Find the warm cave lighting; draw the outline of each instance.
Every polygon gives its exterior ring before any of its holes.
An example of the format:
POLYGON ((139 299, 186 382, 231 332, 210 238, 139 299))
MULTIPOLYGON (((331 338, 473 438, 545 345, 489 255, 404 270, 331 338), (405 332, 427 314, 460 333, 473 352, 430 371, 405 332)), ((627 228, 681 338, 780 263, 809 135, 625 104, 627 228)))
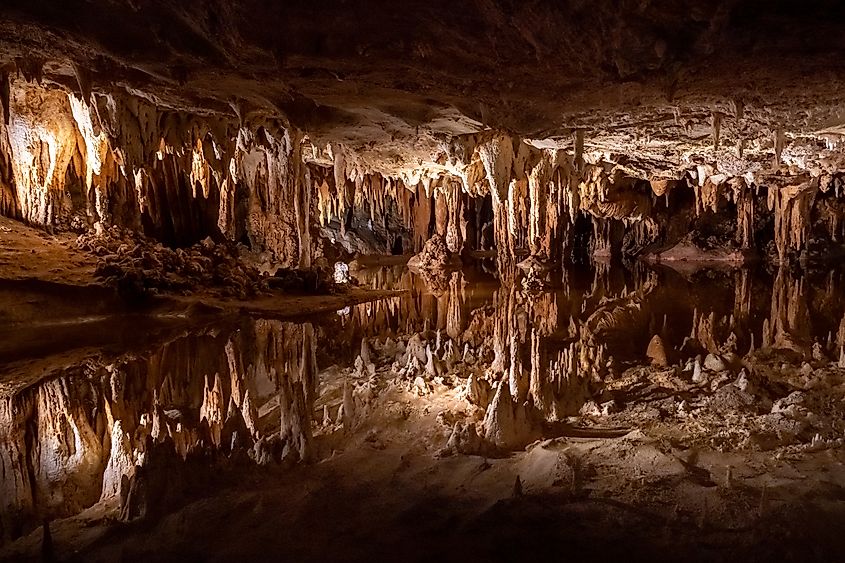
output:
POLYGON ((845 266, 845 94, 845 4, 838 2, 527 2, 340 2, 140 2, 33 0, 0 4, 0 561, 605 561, 838 561, 845 550, 845 503, 845 266))

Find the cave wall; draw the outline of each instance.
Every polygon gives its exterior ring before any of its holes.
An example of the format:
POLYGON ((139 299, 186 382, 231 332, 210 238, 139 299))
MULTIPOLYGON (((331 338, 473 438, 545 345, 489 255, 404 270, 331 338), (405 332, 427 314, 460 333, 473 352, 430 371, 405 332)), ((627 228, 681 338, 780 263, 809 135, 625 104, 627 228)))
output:
MULTIPOLYGON (((646 256, 656 260, 684 259, 742 261, 756 255, 780 261, 839 253, 842 180, 840 142, 830 136, 786 139, 781 129, 764 148, 720 147, 728 127, 727 116, 711 122, 713 145, 710 153, 689 153, 685 161, 643 162, 644 154, 586 150, 584 130, 575 130, 571 140, 539 143, 492 129, 444 138, 437 151, 410 168, 372 159, 367 149, 335 143, 321 144, 283 120, 237 109, 235 117, 169 109, 132 94, 101 94, 83 88, 71 92, 54 84, 38 83, 38 77, 3 74, 5 121, 0 132, 0 213, 46 228, 98 229, 115 224, 139 230, 171 246, 187 246, 206 238, 244 243, 268 264, 309 267, 317 254, 333 258, 320 239, 332 241, 347 255, 375 253, 416 253, 436 233, 454 254, 495 247, 500 271, 508 271, 529 255, 549 264, 569 260, 587 243, 590 255, 599 258, 646 256), (574 228, 579 216, 591 222, 592 233, 586 238, 574 228), (744 160, 730 159, 725 151, 738 151, 744 160)), ((736 109, 736 121, 743 121, 744 110, 736 109)))
POLYGON ((190 114, 157 107, 137 96, 89 94, 89 98, 15 77, 9 79, 8 120, 0 132, 0 212, 40 227, 98 228, 114 224, 140 230, 174 247, 190 245, 206 237, 249 243, 253 250, 266 253, 274 263, 291 266, 309 266, 312 257, 308 219, 311 213, 311 190, 306 190, 301 154, 301 133, 278 120, 257 120, 246 125, 231 119, 190 114))

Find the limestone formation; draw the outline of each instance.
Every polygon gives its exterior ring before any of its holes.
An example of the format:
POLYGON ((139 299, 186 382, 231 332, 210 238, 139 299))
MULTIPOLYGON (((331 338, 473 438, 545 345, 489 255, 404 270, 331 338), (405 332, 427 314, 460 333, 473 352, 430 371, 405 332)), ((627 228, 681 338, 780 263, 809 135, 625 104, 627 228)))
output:
POLYGON ((647 357, 652 361, 652 364, 661 367, 665 367, 669 365, 668 362, 667 353, 663 341, 659 335, 655 335, 650 341, 646 353, 647 357))
MULTIPOLYGON (((588 544, 592 522, 619 523, 600 530, 608 546, 627 551, 620 530, 656 541, 652 554, 666 552, 667 536, 747 559, 777 559, 758 538, 735 539, 762 530, 779 546, 781 539, 809 534, 806 546, 831 536, 822 523, 837 521, 837 503, 784 527, 782 510, 742 520, 756 500, 748 472, 733 464, 705 468, 726 453, 766 462, 766 480, 778 483, 778 501, 787 508, 831 496, 838 474, 827 470, 823 480, 767 473, 780 464, 799 462, 804 477, 824 449, 827 462, 839 459, 844 429, 845 313, 839 264, 845 256, 845 11, 835 2, 446 0, 358 2, 11 0, 0 6, 0 544, 34 545, 41 526, 46 557, 145 559, 157 547, 138 541, 178 539, 183 560, 203 551, 191 538, 215 542, 205 511, 223 499, 236 517, 214 528, 221 536, 273 522, 296 558, 308 559, 292 521, 325 524, 327 531, 350 523, 349 506, 365 515, 372 497, 385 512, 405 506, 400 525, 439 495, 479 486, 479 497, 455 503, 448 528, 474 530, 463 538, 467 554, 497 544, 485 536, 541 507, 549 523, 533 535, 504 533, 514 552, 538 553, 568 544, 555 516, 577 520, 588 544), (78 522, 95 522, 79 538, 69 538, 78 522), (546 528, 561 532, 560 542, 538 539, 546 528), (618 498, 614 503, 582 503, 586 496, 618 498), (130 523, 98 538, 115 521, 130 523)), ((397 560, 408 543, 379 513, 380 536, 390 540, 397 560)), ((426 540, 443 529, 437 522, 415 535, 426 540)), ((337 542, 309 542, 331 552, 337 542)))
POLYGON ((532 440, 537 434, 537 429, 524 405, 514 401, 510 393, 508 383, 503 380, 499 383, 495 394, 486 412, 483 423, 484 429, 484 439, 496 447, 507 450, 522 447, 532 440))

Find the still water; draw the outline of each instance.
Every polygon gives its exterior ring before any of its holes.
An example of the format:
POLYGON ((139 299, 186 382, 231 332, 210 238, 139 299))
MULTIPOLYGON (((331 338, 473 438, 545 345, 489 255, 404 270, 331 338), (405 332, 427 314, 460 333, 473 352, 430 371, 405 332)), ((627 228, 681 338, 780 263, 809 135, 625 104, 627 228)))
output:
MULTIPOLYGON (((562 350, 589 350, 590 359, 601 358, 601 376, 645 362, 649 340, 658 333, 672 352, 695 346, 703 352, 729 349, 741 355, 766 343, 792 350, 798 360, 815 352, 837 360, 845 338, 843 326, 845 271, 706 269, 685 272, 643 266, 610 268, 602 265, 549 275, 544 291, 526 292, 519 283, 507 288, 483 270, 453 271, 433 286, 400 266, 359 271, 356 275, 361 285, 381 289, 405 289, 406 295, 358 305, 297 322, 249 317, 191 324, 134 317, 114 317, 103 311, 78 323, 14 328, 33 338, 7 338, 0 350, 0 534, 6 542, 50 519, 72 515, 102 499, 127 498, 129 485, 123 475, 139 462, 157 460, 154 445, 166 439, 182 458, 224 456, 236 445, 282 435, 277 451, 266 454, 282 458, 308 458, 311 432, 342 418, 343 386, 337 374, 356 365, 363 348, 401 341, 422 332, 431 341, 454 343, 455 354, 470 353, 489 362, 543 372, 562 350)), ((466 373, 448 374, 457 385, 466 373)))

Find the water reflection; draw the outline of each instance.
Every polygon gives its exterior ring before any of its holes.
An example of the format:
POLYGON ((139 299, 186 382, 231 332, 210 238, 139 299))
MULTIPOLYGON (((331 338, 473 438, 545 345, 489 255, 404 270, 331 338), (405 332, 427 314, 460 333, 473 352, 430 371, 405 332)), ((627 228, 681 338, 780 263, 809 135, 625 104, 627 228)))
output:
POLYGON ((234 451, 247 452, 252 463, 293 463, 314 458, 314 431, 348 421, 359 391, 338 373, 368 374, 371 354, 384 356, 396 376, 412 382, 447 376, 468 388, 468 399, 486 408, 497 380, 504 380, 517 403, 527 403, 546 420, 559 420, 576 413, 586 399, 600 395, 604 383, 630 365, 644 362, 649 341, 657 334, 663 339, 671 363, 709 352, 744 354, 757 347, 789 349, 799 361, 811 358, 839 359, 845 339, 842 271, 760 270, 702 270, 684 273, 665 268, 612 268, 602 264, 548 279, 549 291, 528 293, 517 283, 504 288, 480 271, 452 272, 434 289, 402 267, 361 270, 356 275, 363 286, 409 289, 409 295, 356 305, 306 323, 246 318, 230 324, 193 330, 139 352, 134 350, 107 362, 93 357, 51 373, 23 389, 14 388, 0 399, 0 530, 5 541, 35 527, 42 520, 73 514, 101 500, 115 503, 127 520, 151 511, 179 468, 200 457, 207 463, 234 451), (168 467, 163 479, 149 468, 168 467))

